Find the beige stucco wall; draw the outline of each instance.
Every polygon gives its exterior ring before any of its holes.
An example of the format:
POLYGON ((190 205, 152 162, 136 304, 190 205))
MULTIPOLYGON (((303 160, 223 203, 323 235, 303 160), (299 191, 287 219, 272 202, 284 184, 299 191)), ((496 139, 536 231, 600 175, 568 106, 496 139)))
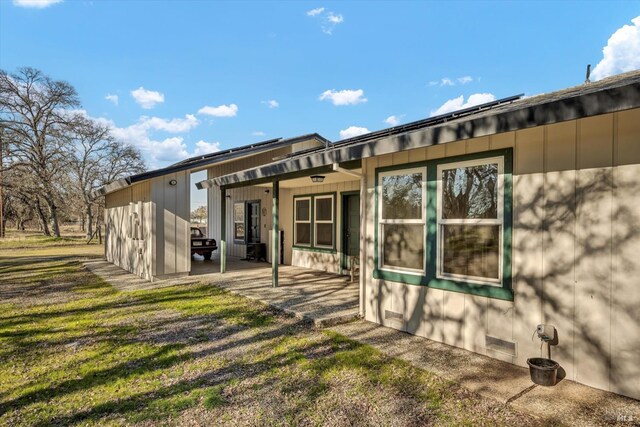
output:
POLYGON ((373 279, 373 239, 366 239, 366 319, 381 324, 524 366, 527 358, 541 355, 539 339, 531 340, 536 324, 547 323, 557 327, 559 343, 552 348, 552 357, 560 363, 569 379, 640 399, 640 369, 637 362, 640 351, 640 125, 640 109, 622 112, 502 134, 367 159, 366 236, 374 236, 374 206, 375 168, 507 147, 514 147, 513 196, 513 302, 373 279), (516 343, 518 353, 514 356, 485 348, 485 334, 516 343), (384 319, 385 310, 402 313, 403 320, 384 319))
POLYGON ((105 205, 105 258, 116 265, 150 281, 152 275, 152 238, 154 226, 152 222, 152 211, 153 205, 150 200, 150 187, 149 182, 144 182, 110 194, 106 196, 105 205), (141 220, 140 235, 135 238, 131 235, 131 223, 130 218, 134 211, 141 220))

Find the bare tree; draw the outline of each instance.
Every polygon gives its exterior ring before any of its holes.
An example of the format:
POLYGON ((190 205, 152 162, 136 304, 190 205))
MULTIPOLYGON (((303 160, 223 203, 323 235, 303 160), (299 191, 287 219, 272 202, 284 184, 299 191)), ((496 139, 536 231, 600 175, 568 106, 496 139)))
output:
MULTIPOLYGON (((40 198, 36 201, 36 210, 42 210, 39 199, 45 202, 54 235, 60 237, 60 230, 58 216, 57 196, 58 190, 56 183, 65 170, 68 138, 64 136, 74 125, 77 116, 69 113, 80 105, 76 91, 69 83, 62 81, 54 81, 38 70, 29 67, 19 69, 17 73, 9 75, 5 70, 0 70, 0 123, 4 139, 8 145, 9 156, 7 169, 19 167, 25 168, 34 178, 35 189, 40 198)), ((48 226, 43 231, 48 235, 48 226)))
MULTIPOLYGON (((101 209, 91 197, 91 193, 106 184, 129 175, 144 171, 145 166, 140 153, 137 149, 119 143, 112 138, 109 127, 88 118, 83 118, 76 121, 76 128, 68 135, 72 137, 70 170, 73 186, 82 201, 85 229, 88 239, 93 235, 94 208, 101 209)), ((99 223, 99 214, 96 222, 99 223)))

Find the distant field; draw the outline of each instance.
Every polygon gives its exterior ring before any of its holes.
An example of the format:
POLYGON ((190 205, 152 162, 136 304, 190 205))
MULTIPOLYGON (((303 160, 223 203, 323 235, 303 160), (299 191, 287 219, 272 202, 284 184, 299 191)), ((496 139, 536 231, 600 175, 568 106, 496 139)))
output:
MULTIPOLYGON (((86 245, 87 239, 82 233, 76 230, 65 230, 60 238, 49 236, 44 236, 41 232, 33 231, 28 231, 20 232, 12 230, 7 230, 6 237, 0 240, 0 249, 18 249, 35 248, 50 247, 70 245, 86 245)), ((88 246, 99 246, 97 237, 88 246)))

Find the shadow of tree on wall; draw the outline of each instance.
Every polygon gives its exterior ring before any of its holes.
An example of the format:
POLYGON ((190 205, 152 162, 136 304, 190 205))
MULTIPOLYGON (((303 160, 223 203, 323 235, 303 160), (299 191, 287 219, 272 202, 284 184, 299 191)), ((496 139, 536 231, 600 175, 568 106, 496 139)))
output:
MULTIPOLYGON (((499 338, 517 341, 518 355, 512 358, 495 353, 491 356, 523 365, 525 358, 540 355, 539 340, 529 341, 537 323, 548 323, 557 326, 559 345, 552 347, 552 357, 557 358, 567 370, 568 377, 587 384, 625 394, 637 394, 628 378, 640 375, 634 359, 640 352, 640 295, 637 291, 638 260, 636 251, 640 246, 640 212, 633 202, 625 199, 640 192, 637 178, 619 179, 619 168, 541 170, 531 174, 514 175, 514 214, 512 259, 515 302, 511 304, 465 295, 462 307, 453 313, 434 289, 406 285, 392 297, 395 285, 374 279, 372 290, 367 296, 367 304, 376 310, 377 321, 391 327, 483 353, 488 315, 496 322, 513 323, 513 332, 499 338), (404 312, 402 322, 385 319, 385 311, 391 307, 404 312)), ((428 134, 400 136, 397 140, 401 147, 410 148, 444 136, 438 134, 443 131, 435 127, 428 134)), ((460 129, 455 138, 477 136, 472 124, 460 129)), ((367 247, 374 248, 373 230, 368 230, 367 247)), ((368 274, 373 270, 373 253, 368 253, 368 274)), ((456 295, 446 292, 445 297, 460 299, 456 295)), ((373 218, 373 206, 369 206, 367 214, 373 218)))

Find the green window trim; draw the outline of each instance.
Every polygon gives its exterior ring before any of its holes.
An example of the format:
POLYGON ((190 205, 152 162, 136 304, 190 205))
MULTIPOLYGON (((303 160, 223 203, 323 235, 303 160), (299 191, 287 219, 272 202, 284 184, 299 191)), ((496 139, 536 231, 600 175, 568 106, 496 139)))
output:
POLYGON ((336 233, 337 229, 336 224, 337 205, 336 198, 336 192, 326 192, 322 193, 314 193, 297 195, 293 196, 293 239, 292 249, 297 250, 322 253, 337 253, 336 240, 336 233), (332 227, 332 246, 315 246, 315 197, 324 197, 331 196, 332 202, 332 214, 333 218, 332 227), (296 199, 310 199, 310 244, 308 245, 295 244, 296 212, 296 199))
POLYGON ((377 168, 375 172, 375 221, 374 244, 374 265, 373 278, 408 284, 423 286, 504 300, 513 300, 512 279, 512 194, 513 148, 503 149, 403 164, 377 168), (437 240, 438 216, 437 205, 438 196, 437 192, 438 166, 467 161, 489 159, 493 157, 503 157, 503 226, 502 249, 502 281, 499 286, 487 284, 479 284, 459 279, 437 277, 437 253, 438 249, 437 240), (427 186, 426 207, 427 213, 426 224, 427 230, 425 274, 413 274, 381 269, 379 265, 379 199, 380 195, 379 180, 379 174, 391 171, 399 171, 426 166, 427 172, 427 186))

